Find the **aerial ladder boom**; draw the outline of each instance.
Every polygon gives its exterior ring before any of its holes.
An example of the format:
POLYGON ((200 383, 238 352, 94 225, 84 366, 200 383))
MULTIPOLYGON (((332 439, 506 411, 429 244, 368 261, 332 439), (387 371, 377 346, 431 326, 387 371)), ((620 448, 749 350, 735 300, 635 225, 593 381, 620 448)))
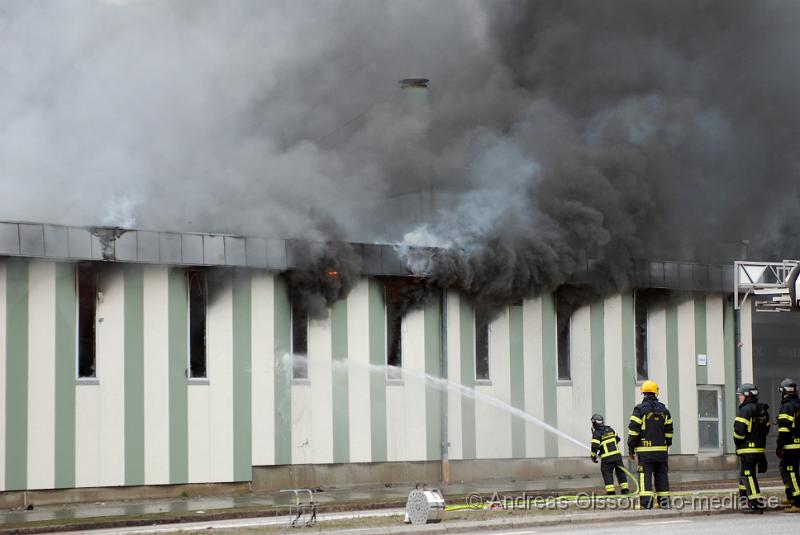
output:
POLYGON ((734 271, 734 300, 736 309, 740 309, 747 299, 751 298, 757 311, 774 312, 800 311, 800 260, 784 260, 780 262, 759 262, 739 261, 735 262, 734 271))

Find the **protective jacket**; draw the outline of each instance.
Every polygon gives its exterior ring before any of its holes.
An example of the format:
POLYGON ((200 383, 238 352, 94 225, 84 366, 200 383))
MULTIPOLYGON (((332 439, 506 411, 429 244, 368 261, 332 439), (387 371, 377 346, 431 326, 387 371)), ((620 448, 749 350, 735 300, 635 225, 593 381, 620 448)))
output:
POLYGON ((616 432, 612 427, 605 425, 597 425, 593 431, 591 450, 591 456, 593 460, 599 456, 600 462, 616 462, 622 460, 622 456, 617 444, 620 440, 616 432))
POLYGON ((795 453, 800 453, 800 399, 795 395, 783 398, 777 419, 778 427, 777 450, 794 450, 795 453))
POLYGON ((634 407, 628 427, 629 431, 628 447, 630 452, 635 452, 638 456, 640 461, 666 461, 668 457, 668 449, 672 442, 673 434, 673 420, 666 406, 653 395, 646 395, 642 403, 634 407))
POLYGON ((733 434, 737 455, 763 453, 765 450, 766 439, 770 424, 768 410, 769 406, 752 399, 746 399, 739 407, 738 414, 735 419, 733 434))

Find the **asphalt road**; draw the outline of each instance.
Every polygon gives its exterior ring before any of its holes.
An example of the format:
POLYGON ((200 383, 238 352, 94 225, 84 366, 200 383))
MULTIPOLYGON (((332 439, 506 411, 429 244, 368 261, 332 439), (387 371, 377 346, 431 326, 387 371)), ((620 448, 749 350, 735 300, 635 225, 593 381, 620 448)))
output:
POLYGON ((721 535, 744 534, 750 535, 769 534, 790 534, 800 532, 800 514, 790 514, 777 511, 759 515, 729 514, 689 518, 660 520, 655 519, 639 522, 626 522, 615 524, 574 525, 565 527, 518 529, 491 532, 506 535, 561 534, 601 534, 638 533, 648 535, 687 535, 701 533, 705 535, 721 535))

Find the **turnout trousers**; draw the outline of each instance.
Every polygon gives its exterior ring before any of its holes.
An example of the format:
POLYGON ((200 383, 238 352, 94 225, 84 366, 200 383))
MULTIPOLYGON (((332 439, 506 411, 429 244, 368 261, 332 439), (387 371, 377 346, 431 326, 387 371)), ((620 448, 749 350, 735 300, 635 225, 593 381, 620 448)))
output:
POLYGON ((660 508, 670 508, 670 499, 668 471, 668 461, 646 461, 640 460, 638 465, 640 502, 641 507, 645 509, 651 509, 653 505, 653 496, 657 497, 660 508), (653 488, 655 485, 655 492, 653 488))
POLYGON ((784 450, 783 455, 783 459, 780 460, 779 469, 785 488, 786 498, 796 506, 800 506, 800 450, 784 450))
POLYGON ((766 458, 764 453, 748 453, 739 455, 740 470, 739 491, 740 498, 746 499, 748 503, 749 507, 758 509, 762 508, 760 488, 757 477, 758 469, 760 465, 766 466, 766 458))
POLYGON ((623 464, 621 460, 606 462, 601 462, 601 472, 605 487, 606 495, 615 495, 614 475, 616 472, 616 477, 623 494, 627 494, 629 490, 629 486, 625 472, 623 470, 623 464))

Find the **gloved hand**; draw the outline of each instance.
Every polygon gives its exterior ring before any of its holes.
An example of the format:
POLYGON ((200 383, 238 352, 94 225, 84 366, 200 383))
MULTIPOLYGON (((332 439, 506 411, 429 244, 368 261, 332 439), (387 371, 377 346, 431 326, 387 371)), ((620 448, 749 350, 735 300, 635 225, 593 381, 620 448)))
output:
POLYGON ((635 460, 636 458, 635 453, 629 453, 629 457, 631 460, 635 460))
POLYGON ((593 463, 597 463, 598 461, 597 457, 593 456, 592 455, 591 459, 593 463))
POLYGON ((776 455, 779 459, 783 459, 783 450, 784 449, 780 448, 776 450, 776 455))

